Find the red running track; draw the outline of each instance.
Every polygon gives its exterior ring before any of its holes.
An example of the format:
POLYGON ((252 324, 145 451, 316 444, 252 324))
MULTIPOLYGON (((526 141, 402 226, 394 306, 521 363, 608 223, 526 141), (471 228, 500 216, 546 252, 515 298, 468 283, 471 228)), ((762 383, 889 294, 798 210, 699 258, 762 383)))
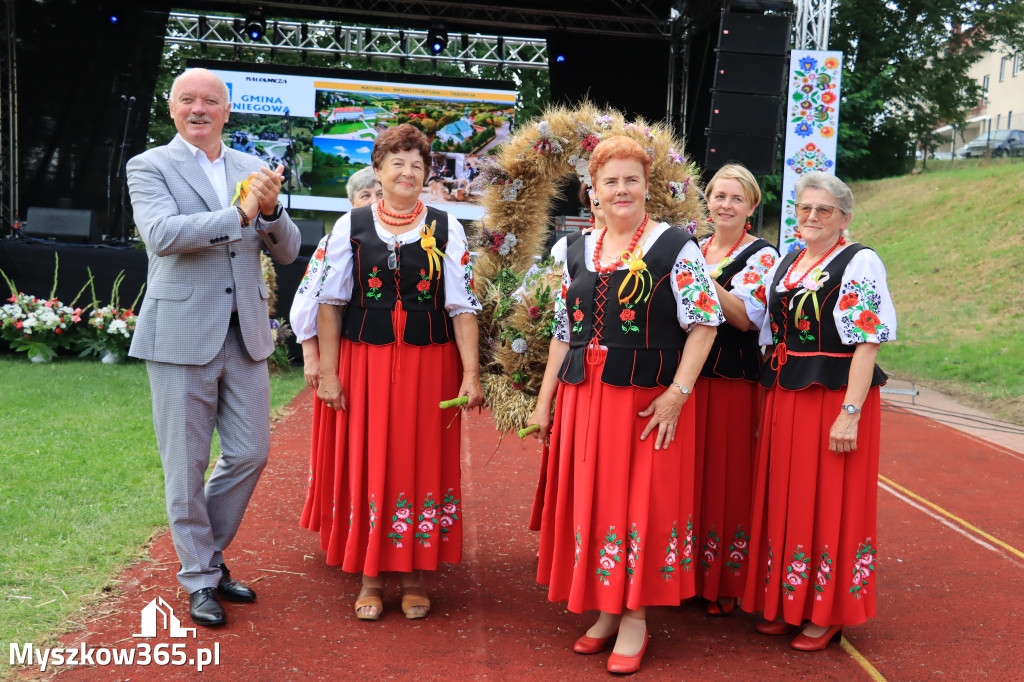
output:
MULTIPOLYGON (((275 427, 270 462, 227 560, 235 576, 253 584, 260 596, 256 604, 226 604, 230 623, 219 629, 198 628, 197 639, 171 639, 164 631, 150 641, 132 637, 140 628, 140 610, 155 597, 165 598, 188 628, 187 599, 173 578, 178 565, 167 532, 155 539, 148 559, 124 571, 119 594, 84 630, 63 637, 64 646, 121 647, 186 641, 186 651, 220 645, 220 664, 201 673, 207 680, 354 679, 536 679, 605 678, 605 656, 575 656, 568 647, 591 621, 546 600, 544 589, 534 581, 536 536, 526 529, 539 463, 536 441, 506 437, 500 444, 485 412, 464 421, 464 505, 467 522, 464 563, 440 570, 432 590, 433 608, 427 620, 407 621, 401 615, 396 589, 387 589, 384 616, 379 622, 358 622, 351 613, 359 578, 326 566, 316 535, 298 527, 308 471, 311 395, 307 390, 294 401, 292 413, 275 427)), ((700 602, 652 610, 649 619, 653 639, 637 679, 822 680, 1023 680, 1024 645, 1018 639, 1024 591, 1024 457, 966 436, 945 426, 887 405, 883 416, 881 476, 1007 544, 1007 550, 902 492, 925 512, 882 488, 879 497, 878 619, 845 632, 848 645, 809 655, 789 650, 787 637, 768 638, 753 632, 751 615, 710 618, 700 602)), ((195 679, 194 669, 152 665, 63 669, 60 678, 108 680, 195 679)))

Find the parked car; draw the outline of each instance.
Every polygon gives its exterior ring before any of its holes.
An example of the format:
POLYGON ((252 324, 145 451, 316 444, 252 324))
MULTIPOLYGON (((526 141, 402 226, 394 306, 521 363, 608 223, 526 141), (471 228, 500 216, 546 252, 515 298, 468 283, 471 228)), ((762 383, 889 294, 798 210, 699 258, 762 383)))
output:
POLYGON ((1015 156, 1024 156, 1024 130, 1014 129, 1001 129, 982 134, 956 151, 958 156, 968 158, 985 156, 990 148, 992 157, 1015 156))

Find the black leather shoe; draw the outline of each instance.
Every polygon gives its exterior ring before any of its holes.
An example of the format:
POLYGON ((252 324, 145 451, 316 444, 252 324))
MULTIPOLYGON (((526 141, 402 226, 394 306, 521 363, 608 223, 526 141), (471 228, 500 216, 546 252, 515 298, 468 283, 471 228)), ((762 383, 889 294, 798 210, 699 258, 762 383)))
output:
POLYGON ((217 587, 217 591, 220 596, 229 601, 236 602, 253 602, 256 598, 256 594, 251 588, 232 578, 228 569, 224 563, 213 567, 221 569, 222 575, 217 587))
POLYGON ((215 594, 214 588, 204 588, 190 594, 190 615, 193 622, 199 625, 208 626, 224 624, 226 620, 225 613, 215 594))

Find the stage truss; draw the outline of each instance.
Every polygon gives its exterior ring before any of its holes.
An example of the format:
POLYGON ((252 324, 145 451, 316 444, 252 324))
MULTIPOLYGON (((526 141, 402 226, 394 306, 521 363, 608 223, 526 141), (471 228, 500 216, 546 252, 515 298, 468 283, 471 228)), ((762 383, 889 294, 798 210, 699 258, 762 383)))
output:
POLYGON ((3 44, 0 48, 0 226, 7 227, 17 220, 19 212, 18 201, 17 101, 16 60, 14 33, 14 0, 3 0, 0 9, 0 40, 3 44))
POLYGON ((794 48, 804 50, 828 50, 830 20, 832 12, 833 0, 796 0, 796 19, 794 27, 794 48))
POLYGON ((168 19, 165 41, 174 44, 242 48, 264 52, 284 52, 368 58, 372 61, 380 59, 419 62, 461 64, 468 66, 488 66, 501 68, 548 70, 547 42, 543 39, 448 32, 448 46, 437 55, 430 50, 427 31, 354 26, 323 22, 301 22, 268 20, 265 33, 259 40, 253 40, 245 33, 242 21, 236 17, 200 15, 172 12, 168 19))

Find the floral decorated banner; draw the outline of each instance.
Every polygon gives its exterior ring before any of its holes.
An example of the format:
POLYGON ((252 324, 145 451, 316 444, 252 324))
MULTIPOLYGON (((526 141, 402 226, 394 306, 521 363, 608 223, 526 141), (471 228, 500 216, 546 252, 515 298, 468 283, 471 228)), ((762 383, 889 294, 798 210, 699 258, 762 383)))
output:
POLYGON ((804 246, 796 234, 797 221, 794 211, 794 187, 801 174, 812 171, 835 173, 842 53, 837 51, 792 50, 790 60, 790 83, 785 122, 786 127, 783 178, 783 196, 779 248, 782 254, 804 246))

